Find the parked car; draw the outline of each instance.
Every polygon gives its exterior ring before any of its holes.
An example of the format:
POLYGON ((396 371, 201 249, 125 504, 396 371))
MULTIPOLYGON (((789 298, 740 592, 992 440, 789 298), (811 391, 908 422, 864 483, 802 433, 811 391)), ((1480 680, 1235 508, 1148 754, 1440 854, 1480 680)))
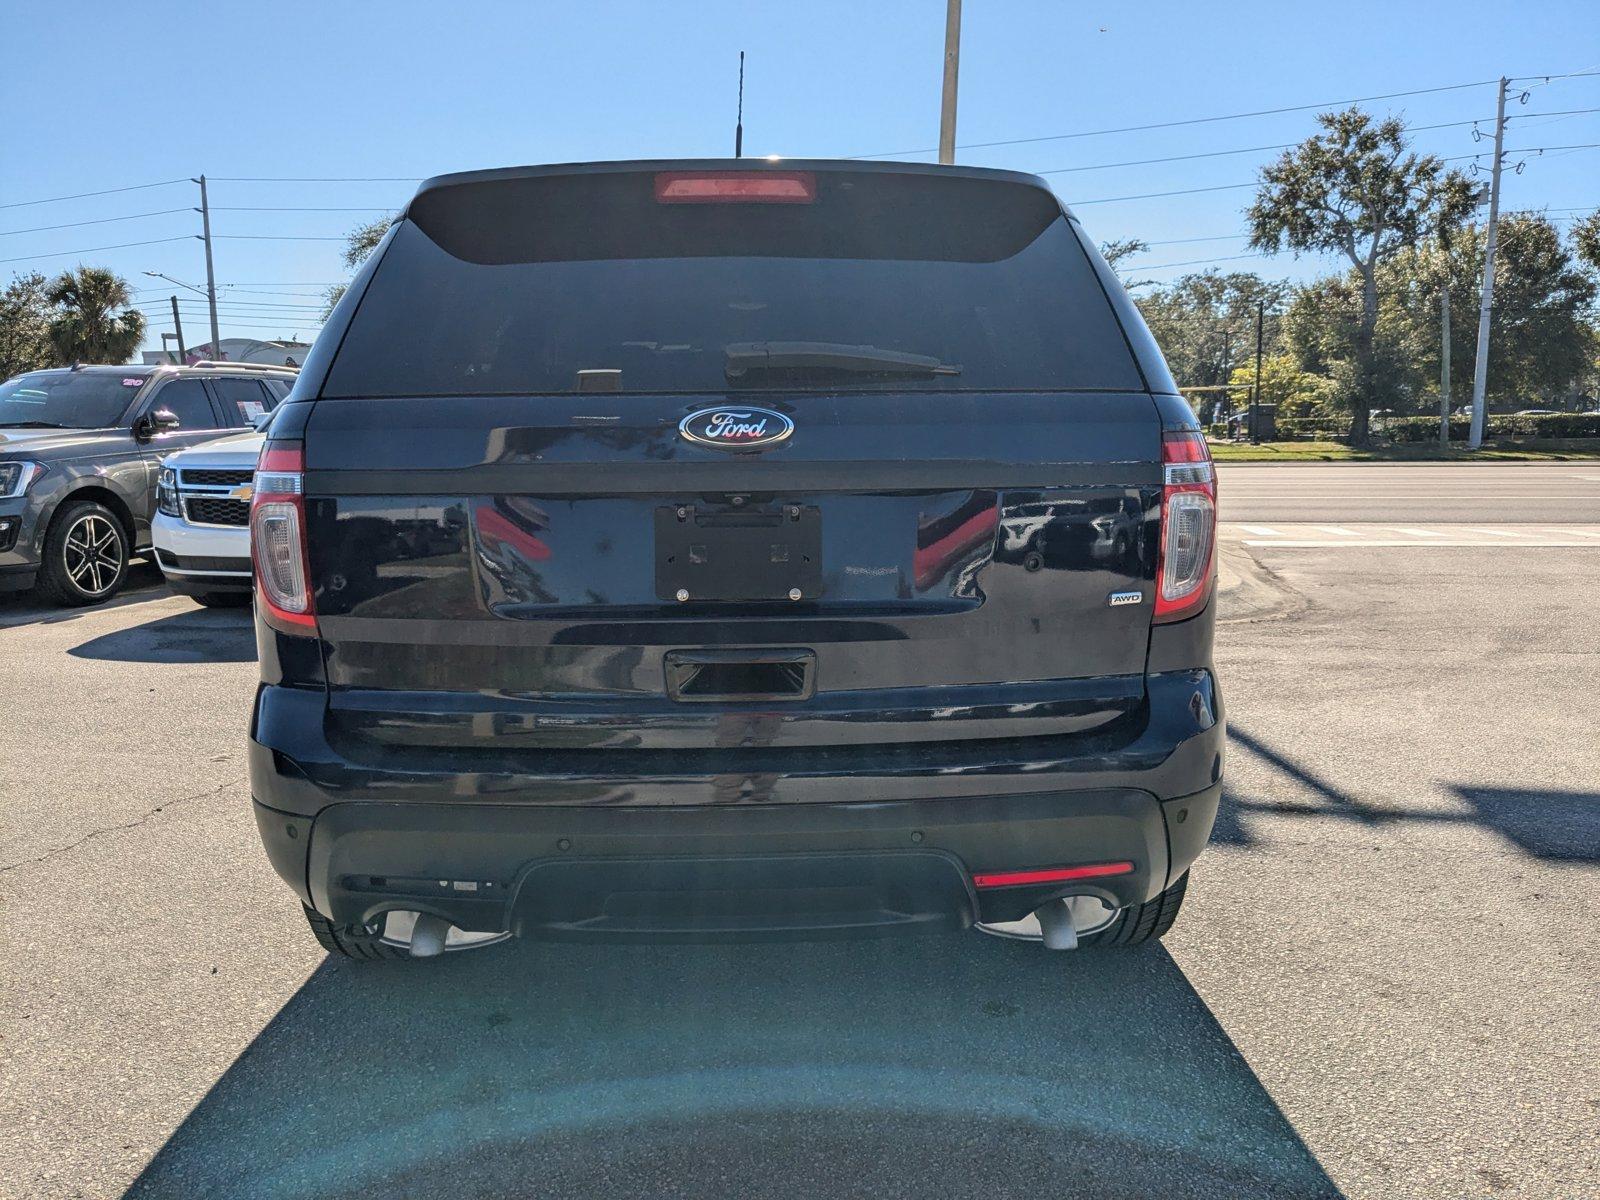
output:
POLYGON ((131 557, 149 548, 158 469, 166 455, 233 429, 244 429, 286 395, 295 373, 277 368, 216 363, 187 366, 79 366, 26 373, 0 384, 0 592, 38 587, 43 595, 61 605, 95 604, 114 596, 124 583, 131 557))
POLYGON ((574 165, 446 175, 424 184, 337 305, 265 444, 251 502, 261 671, 248 745, 254 812, 267 854, 327 950, 354 958, 420 956, 515 935, 555 939, 833 936, 1003 925, 1034 916, 1047 947, 1128 945, 1160 937, 1173 922, 1218 808, 1225 732, 1213 664, 1215 479, 1204 437, 1134 306, 1079 224, 1038 177, 1003 171, 891 163, 713 161, 574 165))
MULTIPOLYGON (((152 538, 157 562, 170 588, 208 607, 229 607, 249 605, 252 592, 249 523, 251 485, 265 434, 254 430, 209 441, 166 457, 158 476, 157 510, 152 522, 152 538)), ((256 422, 263 426, 272 419, 270 413, 256 422)))

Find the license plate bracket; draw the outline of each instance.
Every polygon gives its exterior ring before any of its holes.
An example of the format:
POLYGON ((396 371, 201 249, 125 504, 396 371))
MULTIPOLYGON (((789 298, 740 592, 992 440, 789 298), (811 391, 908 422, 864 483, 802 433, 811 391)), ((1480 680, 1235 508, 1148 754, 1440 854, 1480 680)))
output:
POLYGON ((821 513, 815 505, 774 505, 757 507, 682 505, 655 509, 655 579, 658 600, 680 602, 730 602, 815 600, 821 592, 821 513))

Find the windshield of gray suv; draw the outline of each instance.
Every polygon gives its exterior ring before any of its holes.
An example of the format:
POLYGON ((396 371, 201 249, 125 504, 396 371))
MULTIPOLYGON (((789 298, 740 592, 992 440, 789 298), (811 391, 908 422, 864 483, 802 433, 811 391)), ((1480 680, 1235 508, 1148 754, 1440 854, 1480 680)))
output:
POLYGON ((104 428, 117 423, 137 389, 145 383, 145 375, 76 372, 64 370, 28 373, 0 383, 0 428, 104 428))

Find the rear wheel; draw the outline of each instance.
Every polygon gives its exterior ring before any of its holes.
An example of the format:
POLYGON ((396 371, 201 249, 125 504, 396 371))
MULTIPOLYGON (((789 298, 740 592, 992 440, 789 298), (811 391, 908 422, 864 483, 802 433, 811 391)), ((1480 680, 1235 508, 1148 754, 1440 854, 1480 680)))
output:
POLYGON ((47 533, 38 581, 40 592, 60 605, 81 606, 99 603, 113 596, 126 580, 130 551, 128 535, 117 515, 97 501, 85 500, 67 504, 54 517, 47 533))
POLYGON ((250 604, 252 598, 250 592, 203 592, 194 594, 192 598, 200 605, 211 608, 233 608, 244 607, 250 604))
POLYGON ((1081 936, 1079 943, 1082 948, 1093 948, 1129 946, 1160 939, 1172 926, 1181 907, 1189 878, 1186 871, 1174 884, 1150 901, 1121 909, 1106 928, 1081 936))
POLYGON ((403 959, 409 957, 406 950, 383 940, 381 926, 374 930, 347 926, 338 926, 308 906, 303 905, 304 913, 313 934, 325 950, 332 954, 355 960, 403 959))

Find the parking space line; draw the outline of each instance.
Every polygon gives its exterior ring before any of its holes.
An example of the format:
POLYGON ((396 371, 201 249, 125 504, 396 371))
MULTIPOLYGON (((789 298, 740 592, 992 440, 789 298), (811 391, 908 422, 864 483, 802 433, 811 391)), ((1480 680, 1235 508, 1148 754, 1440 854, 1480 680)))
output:
POLYGON ((1387 527, 1396 532, 1415 537, 1426 538, 1443 538, 1449 536, 1448 534, 1426 529, 1401 527, 1387 527))
POLYGON ((1252 525, 1242 525, 1238 527, 1248 532, 1258 536, 1269 537, 1273 537, 1280 536, 1278 531, 1272 528, 1252 525))
POLYGON ((1467 531, 1494 536, 1515 538, 1536 536, 1535 534, 1519 531, 1469 527, 1467 531))
POLYGON ((1365 535, 1357 531, 1335 526, 1313 526, 1320 531, 1346 537, 1361 537, 1365 535))

